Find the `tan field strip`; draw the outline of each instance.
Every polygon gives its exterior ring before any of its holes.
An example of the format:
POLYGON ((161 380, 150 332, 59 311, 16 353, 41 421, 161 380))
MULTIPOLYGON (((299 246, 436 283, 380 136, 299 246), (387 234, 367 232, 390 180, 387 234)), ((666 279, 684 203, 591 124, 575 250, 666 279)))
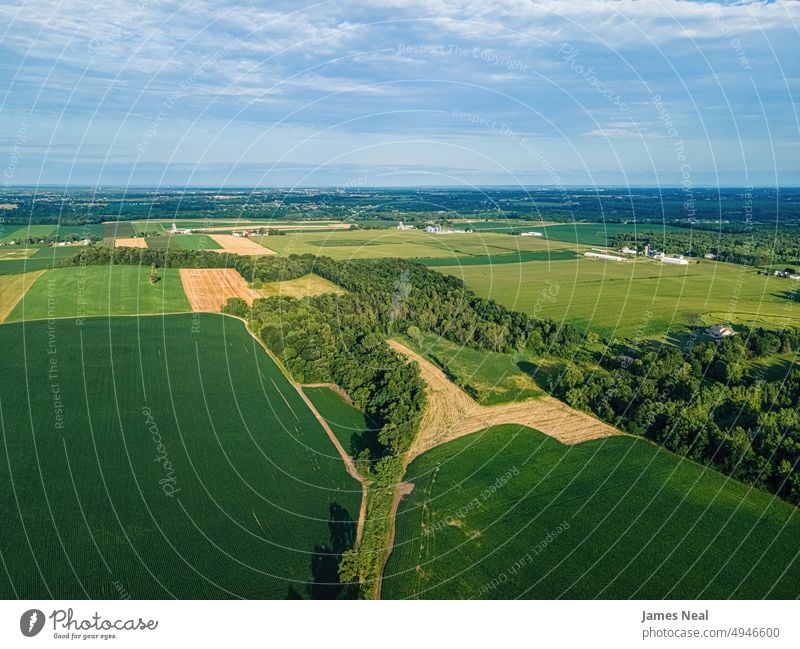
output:
POLYGON ((40 270, 21 274, 0 276, 0 322, 4 321, 34 282, 46 271, 40 270))
POLYGON ((134 237, 132 238, 119 238, 115 239, 114 244, 115 247, 148 248, 145 238, 141 237, 134 237))
POLYGON ((219 312, 229 297, 239 297, 243 299, 250 305, 255 298, 261 297, 258 292, 248 287, 246 281, 235 269, 229 268, 225 269, 180 269, 180 275, 185 293, 194 312, 219 312))
POLYGON ((572 408, 557 399, 547 396, 522 402, 488 406, 481 406, 450 381, 443 372, 429 361, 397 341, 388 341, 393 349, 419 364, 422 376, 428 387, 428 404, 417 435, 409 451, 408 462, 430 449, 453 439, 499 424, 520 424, 536 429, 566 444, 573 444, 622 433, 611 426, 587 414, 572 408))
POLYGON ((268 248, 264 247, 245 237, 238 237, 231 235, 221 235, 211 234, 210 237, 223 248, 219 250, 215 250, 215 252, 245 255, 272 255, 276 253, 268 248))

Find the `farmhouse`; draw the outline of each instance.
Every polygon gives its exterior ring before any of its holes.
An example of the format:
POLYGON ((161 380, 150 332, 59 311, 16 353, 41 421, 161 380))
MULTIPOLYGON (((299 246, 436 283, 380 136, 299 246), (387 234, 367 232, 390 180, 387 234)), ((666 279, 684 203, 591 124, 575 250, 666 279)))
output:
POLYGON ((522 232, 520 236, 525 236, 542 237, 544 233, 540 232, 534 231, 531 231, 527 232, 522 232))
POLYGON ((585 257, 601 259, 611 261, 624 261, 623 257, 616 255, 594 252, 585 252, 584 255, 585 257))
POLYGON ((397 230, 411 230, 415 229, 415 226, 411 225, 407 225, 400 221, 397 226, 397 230))
POLYGON ((628 255, 638 255, 637 250, 629 248, 628 246, 623 246, 621 250, 622 253, 628 255))
POLYGON ((727 325, 709 326, 706 331, 711 336, 716 339, 720 339, 726 337, 732 336, 736 333, 733 328, 727 325))

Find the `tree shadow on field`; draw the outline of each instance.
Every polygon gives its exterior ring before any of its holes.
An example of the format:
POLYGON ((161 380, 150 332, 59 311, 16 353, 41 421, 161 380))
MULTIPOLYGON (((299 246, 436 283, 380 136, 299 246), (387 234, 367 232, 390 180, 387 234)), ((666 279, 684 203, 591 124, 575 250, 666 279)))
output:
POLYGON ((557 385, 563 375, 565 369, 563 364, 559 362, 537 363, 523 360, 516 363, 517 367, 533 379, 535 383, 548 392, 552 392, 552 386, 557 385))
POLYGON ((340 580, 338 572, 339 562, 344 551, 352 548, 355 542, 357 523, 345 508, 334 502, 329 506, 329 520, 328 524, 330 537, 328 544, 315 544, 311 562, 311 567, 313 578, 310 589, 312 599, 326 599, 349 598, 355 595, 355 589, 352 584, 343 584, 340 580))

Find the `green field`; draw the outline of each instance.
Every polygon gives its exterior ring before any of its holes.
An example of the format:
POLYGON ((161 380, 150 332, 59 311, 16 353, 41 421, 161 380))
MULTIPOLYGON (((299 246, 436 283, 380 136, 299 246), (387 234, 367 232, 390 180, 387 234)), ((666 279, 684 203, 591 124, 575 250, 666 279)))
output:
MULTIPOLYGON (((439 259, 444 264, 455 258, 490 257, 533 252, 540 254, 537 258, 546 259, 548 254, 574 250, 574 245, 544 241, 495 233, 475 233, 440 235, 428 233, 422 230, 400 231, 393 229, 354 231, 304 232, 256 239, 261 244, 281 254, 311 254, 339 259, 356 259, 390 257, 439 259)), ((567 258, 575 256, 571 253, 567 258)))
POLYGON ((24 240, 29 237, 46 237, 53 233, 56 229, 56 225, 29 225, 9 231, 1 240, 5 242, 24 240))
POLYGON ((374 427, 370 426, 363 412, 348 403, 337 393, 326 387, 304 387, 303 390, 326 421, 345 450, 351 455, 355 457, 365 445, 365 436, 369 436, 374 427))
POLYGON ((480 350, 458 345, 437 335, 424 333, 415 341, 406 336, 401 340, 406 344, 440 368, 454 383, 462 388, 465 392, 482 405, 491 405, 516 401, 521 401, 543 395, 544 392, 531 377, 529 372, 534 369, 533 359, 524 354, 516 355, 480 350))
POLYGON ((412 493, 400 502, 395 547, 384 573, 383 598, 678 599, 775 598, 796 599, 800 594, 800 519, 796 509, 775 498, 664 451, 644 441, 626 437, 610 438, 568 447, 536 431, 516 426, 499 426, 443 445, 414 460, 405 477, 415 484, 412 493))
POLYGON ((111 221, 103 223, 103 237, 108 239, 121 238, 128 238, 136 236, 134 230, 130 222, 122 221, 111 221))
POLYGON ((3 356, 1 390, 3 443, 0 447, 0 502, 5 519, 0 527, 0 598, 116 599, 123 590, 133 599, 333 597, 340 589, 335 583, 338 554, 352 543, 360 502, 360 485, 349 477, 331 442, 289 382, 237 320, 216 315, 178 316, 86 320, 82 325, 37 322, 0 326, 0 346, 20 352, 3 356))
POLYGON ((560 241, 592 246, 606 246, 612 238, 618 234, 633 234, 646 231, 653 232, 686 232, 686 229, 672 226, 657 226, 653 224, 642 224, 610 223, 596 222, 588 223, 579 222, 571 223, 545 225, 537 226, 536 230, 542 232, 545 239, 560 241))
POLYGON ((191 309, 184 292, 178 269, 159 269, 160 281, 154 285, 149 282, 150 268, 142 266, 87 266, 50 269, 37 280, 11 313, 7 320, 11 321, 65 317, 84 317, 104 315, 122 315, 187 312, 191 309))
POLYGON ((196 235, 170 235, 154 237, 150 236, 146 240, 148 248, 158 249, 202 250, 210 250, 221 249, 221 246, 207 235, 200 234, 196 235))
POLYGON ((670 330, 679 330, 690 324, 752 324, 778 328, 797 322, 800 317, 800 304, 787 298, 789 292, 798 288, 798 282, 758 274, 754 268, 706 261, 699 263, 694 260, 687 266, 675 266, 642 259, 632 262, 608 262, 581 257, 571 260, 460 267, 444 266, 434 269, 460 278, 480 296, 490 298, 512 309, 571 323, 609 337, 659 336, 670 330))

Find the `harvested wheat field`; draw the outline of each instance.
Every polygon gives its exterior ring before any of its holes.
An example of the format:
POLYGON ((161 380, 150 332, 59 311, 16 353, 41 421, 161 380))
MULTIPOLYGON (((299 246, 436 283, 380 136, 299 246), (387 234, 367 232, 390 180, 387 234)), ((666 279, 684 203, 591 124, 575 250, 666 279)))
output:
POLYGON ((40 270, 32 272, 21 274, 0 276, 0 323, 5 320, 30 287, 46 270, 40 270))
POLYGON ((246 255, 271 255, 276 253, 268 248, 264 247, 245 237, 237 237, 232 235, 214 234, 210 234, 209 237, 222 247, 214 252, 224 253, 246 255))
POLYGON ((130 238, 118 238, 114 240, 114 246, 117 247, 146 248, 147 248, 147 243, 144 237, 132 237, 130 238))
POLYGON ((409 462, 426 451, 450 440, 493 426, 503 424, 521 424, 540 431, 565 444, 574 444, 621 433, 616 429, 587 414, 572 408, 557 399, 547 396, 521 402, 490 406, 481 406, 450 381, 443 372, 429 361, 397 341, 388 341, 393 349, 419 364, 422 376, 428 386, 428 404, 418 433, 410 449, 408 458, 409 462))
POLYGON ((308 274, 294 279, 267 283, 263 284, 259 291, 264 297, 281 296, 286 296, 298 299, 329 293, 341 294, 346 292, 338 286, 328 280, 313 273, 308 274))
POLYGON ((219 312, 229 297, 239 297, 243 299, 249 304, 256 298, 261 297, 258 292, 248 287, 246 281, 235 269, 229 268, 225 269, 180 269, 180 277, 187 297, 194 312, 219 312))

